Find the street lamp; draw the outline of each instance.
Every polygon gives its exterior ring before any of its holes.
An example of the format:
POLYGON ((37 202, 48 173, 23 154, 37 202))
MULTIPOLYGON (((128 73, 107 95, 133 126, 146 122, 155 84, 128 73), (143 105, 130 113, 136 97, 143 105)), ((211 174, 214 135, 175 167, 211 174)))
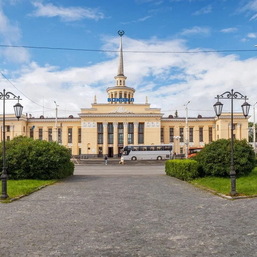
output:
POLYGON ((256 139, 256 135, 255 120, 255 106, 257 103, 257 101, 253 106, 253 144, 255 154, 256 152, 256 143, 255 145, 256 139))
POLYGON ((186 106, 185 111, 186 109, 186 140, 185 138, 186 151, 185 156, 187 160, 188 157, 188 148, 189 142, 188 123, 188 104, 191 102, 189 101, 183 106, 186 106))
POLYGON ((250 108, 250 103, 249 105, 246 101, 248 98, 240 93, 236 92, 232 89, 231 92, 227 91, 220 95, 216 95, 218 96, 214 98, 219 100, 214 104, 214 109, 217 116, 218 118, 221 114, 222 112, 223 104, 219 101, 220 97, 222 99, 230 99, 231 101, 231 157, 230 170, 231 190, 230 194, 233 196, 237 195, 236 188, 236 173, 234 167, 234 137, 233 132, 234 128, 233 121, 233 100, 245 100, 245 101, 241 106, 242 108, 243 114, 246 118, 248 116, 250 108))
POLYGON ((55 141, 58 142, 58 129, 57 125, 58 113, 58 108, 59 104, 58 106, 55 100, 54 102, 56 106, 55 111, 55 141))
POLYGON ((6 161, 6 157, 5 134, 5 101, 8 100, 18 100, 18 104, 17 102, 14 106, 15 117, 16 116, 18 121, 22 114, 23 106, 19 103, 20 97, 19 95, 18 97, 11 92, 6 92, 4 88, 3 92, 0 92, 0 100, 3 100, 3 148, 2 152, 3 164, 1 177, 2 183, 2 194, 0 197, 0 199, 4 199, 8 198, 7 189, 7 181, 8 175, 7 177, 6 161))

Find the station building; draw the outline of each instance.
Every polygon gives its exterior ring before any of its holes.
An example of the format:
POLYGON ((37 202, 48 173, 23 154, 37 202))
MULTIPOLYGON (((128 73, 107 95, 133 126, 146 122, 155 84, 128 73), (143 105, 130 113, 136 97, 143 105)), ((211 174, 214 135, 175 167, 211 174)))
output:
MULTIPOLYGON (((125 146, 130 145, 149 145, 172 144, 174 151, 178 154, 185 154, 187 147, 201 147, 211 142, 222 138, 226 139, 230 138, 230 114, 223 113, 219 118, 215 117, 181 117, 170 115, 165 118, 160 108, 152 108, 147 99, 144 104, 136 103, 135 98, 135 89, 131 87, 126 86, 126 81, 127 77, 124 75, 122 41, 121 35, 118 70, 117 74, 114 78, 114 86, 106 89, 107 95, 107 99, 106 103, 97 103, 96 96, 90 108, 81 108, 80 112, 77 117, 72 116, 66 117, 58 117, 46 118, 42 116, 36 118, 29 115, 23 115, 18 121, 14 115, 6 115, 6 140, 10 140, 17 136, 21 135, 41 140, 54 141, 70 149, 72 154, 84 158, 94 158, 106 155, 110 157, 118 157, 125 146)), ((248 120, 241 114, 234 114, 234 137, 237 139, 244 139, 248 140, 248 120)), ((1 132, 1 141, 3 136, 1 132)))

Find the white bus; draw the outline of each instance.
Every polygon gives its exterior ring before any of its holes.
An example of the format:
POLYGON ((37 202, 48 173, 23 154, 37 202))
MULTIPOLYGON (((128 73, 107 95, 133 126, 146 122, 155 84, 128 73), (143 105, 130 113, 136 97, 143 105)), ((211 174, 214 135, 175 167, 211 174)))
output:
POLYGON ((154 160, 171 159, 172 157, 172 145, 168 144, 164 144, 162 145, 137 145, 125 146, 123 150, 122 156, 124 160, 154 160))

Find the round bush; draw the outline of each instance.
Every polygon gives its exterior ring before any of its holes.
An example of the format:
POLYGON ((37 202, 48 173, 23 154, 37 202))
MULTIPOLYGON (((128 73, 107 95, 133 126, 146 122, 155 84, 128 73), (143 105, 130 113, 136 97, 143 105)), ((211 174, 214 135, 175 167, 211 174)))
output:
MULTIPOLYGON (((220 139, 209 144, 204 147, 202 151, 198 153, 198 154, 194 159, 198 161, 201 167, 201 172, 203 176, 217 176, 226 177, 230 174, 231 152, 231 140, 224 139, 220 139)), ((234 140, 234 168, 236 172, 237 176, 240 176, 249 174, 255 166, 255 156, 253 148, 248 144, 246 140, 234 140)))
MULTIPOLYGON (((74 168, 74 164, 70 161, 71 157, 70 151, 66 147, 62 146, 55 142, 49 142, 42 140, 34 140, 30 138, 24 137, 17 137, 12 140, 7 142, 6 143, 6 163, 8 175, 10 179, 41 179, 45 180, 50 179, 57 179, 64 178, 73 174, 74 168)), ((2 161, 1 164, 2 167, 2 161)))

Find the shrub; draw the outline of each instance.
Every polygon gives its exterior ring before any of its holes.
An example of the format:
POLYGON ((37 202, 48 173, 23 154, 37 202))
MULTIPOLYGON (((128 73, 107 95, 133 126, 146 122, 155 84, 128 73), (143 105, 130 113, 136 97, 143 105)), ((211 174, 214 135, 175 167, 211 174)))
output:
MULTIPOLYGON (((198 154, 194 159, 198 161, 201 167, 204 176, 215 176, 226 177, 230 174, 231 151, 231 140, 224 139, 220 139, 209 144, 204 147, 202 151, 198 153, 198 154)), ((246 140, 234 140, 234 166, 237 176, 247 175, 251 172, 255 165, 255 155, 252 146, 249 145, 246 140)))
POLYGON ((73 174, 74 168, 74 164, 70 161, 71 155, 69 150, 55 142, 49 142, 42 140, 34 140, 30 138, 24 137, 17 137, 12 140, 7 142, 6 143, 6 164, 9 178, 14 179, 41 179, 45 180, 50 179, 58 179, 66 177, 73 174))
POLYGON ((179 179, 188 181, 193 179, 199 176, 198 169, 198 165, 197 161, 193 160, 167 160, 165 163, 165 170, 166 174, 177 178, 179 179))

